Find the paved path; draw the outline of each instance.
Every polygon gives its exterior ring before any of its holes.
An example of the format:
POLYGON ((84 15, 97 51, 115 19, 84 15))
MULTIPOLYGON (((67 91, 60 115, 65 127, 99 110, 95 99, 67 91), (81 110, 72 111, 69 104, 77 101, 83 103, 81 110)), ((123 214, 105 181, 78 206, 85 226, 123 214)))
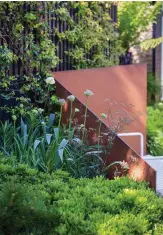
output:
POLYGON ((156 170, 157 174, 156 172, 156 191, 162 195, 163 197, 163 156, 159 157, 155 157, 148 155, 144 156, 143 158, 152 168, 156 170))

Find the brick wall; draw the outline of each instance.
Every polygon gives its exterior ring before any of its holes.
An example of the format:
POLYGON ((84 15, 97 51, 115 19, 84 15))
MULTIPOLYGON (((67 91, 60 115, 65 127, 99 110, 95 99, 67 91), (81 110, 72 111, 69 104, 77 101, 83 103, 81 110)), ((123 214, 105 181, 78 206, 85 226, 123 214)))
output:
MULTIPOLYGON (((147 70, 148 72, 152 72, 153 70, 153 54, 152 50, 144 51, 143 51, 139 45, 135 45, 131 47, 130 50, 132 52, 133 58, 133 64, 138 64, 147 63, 147 70)), ((153 26, 154 25, 150 24, 146 32, 141 33, 140 38, 138 38, 142 41, 147 39, 151 39, 153 36, 153 26)))
MULTIPOLYGON (((161 45, 159 45, 156 49, 152 50, 145 51, 141 50, 140 46, 136 45, 130 48, 131 53, 132 51, 133 57, 133 64, 143 63, 147 63, 147 71, 150 72, 154 72, 158 80, 162 79, 161 78, 161 45)), ((140 40, 144 40, 148 39, 161 37, 161 15, 159 15, 157 20, 157 24, 150 24, 147 31, 140 34, 140 40)))

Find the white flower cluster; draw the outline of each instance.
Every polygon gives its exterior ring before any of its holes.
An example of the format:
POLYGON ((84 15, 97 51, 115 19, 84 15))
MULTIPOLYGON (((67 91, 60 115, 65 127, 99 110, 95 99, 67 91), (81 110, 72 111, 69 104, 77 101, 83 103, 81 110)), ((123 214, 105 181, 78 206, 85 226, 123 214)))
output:
POLYGON ((124 169, 125 171, 129 169, 129 167, 128 163, 123 160, 123 161, 120 162, 120 165, 123 171, 124 169))
POLYGON ((58 101, 61 106, 65 105, 66 103, 65 99, 59 99, 59 101, 58 101))
POLYGON ((84 95, 86 95, 88 97, 94 95, 94 93, 90 90, 87 89, 84 93, 84 95))
POLYGON ((75 108, 75 113, 79 112, 79 109, 75 108))
POLYGON ((52 85, 55 84, 55 81, 53 77, 47 77, 46 80, 45 80, 48 85, 52 85))
POLYGON ((75 96, 71 95, 66 98, 72 102, 75 100, 75 96))

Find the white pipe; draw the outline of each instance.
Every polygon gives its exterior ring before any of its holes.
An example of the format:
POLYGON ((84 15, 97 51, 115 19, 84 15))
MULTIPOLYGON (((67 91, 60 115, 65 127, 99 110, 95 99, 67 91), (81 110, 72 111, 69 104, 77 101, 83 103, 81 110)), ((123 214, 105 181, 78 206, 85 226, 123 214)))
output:
POLYGON ((138 132, 131 132, 129 133, 120 133, 116 134, 120 137, 122 137, 127 136, 125 137, 132 136, 140 136, 140 156, 143 157, 144 153, 144 137, 142 133, 138 132))
POLYGON ((163 156, 156 156, 146 155, 142 158, 144 159, 151 160, 162 160, 163 162, 163 156))

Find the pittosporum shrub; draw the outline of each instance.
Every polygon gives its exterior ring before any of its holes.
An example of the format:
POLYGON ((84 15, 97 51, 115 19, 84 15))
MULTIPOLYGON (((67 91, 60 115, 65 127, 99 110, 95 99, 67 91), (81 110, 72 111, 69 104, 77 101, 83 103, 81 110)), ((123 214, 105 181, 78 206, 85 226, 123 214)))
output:
POLYGON ((163 206, 162 199, 157 196, 154 191, 148 188, 147 183, 139 183, 126 177, 118 178, 110 181, 102 177, 97 177, 93 179, 84 178, 78 179, 71 178, 66 172, 58 171, 50 175, 46 173, 42 173, 36 170, 31 169, 27 166, 16 163, 13 169, 10 160, 1 156, 0 165, 0 234, 8 235, 23 234, 37 234, 42 235, 46 233, 50 235, 58 234, 59 235, 75 235, 79 234, 88 235, 108 235, 144 234, 148 235, 150 234, 161 235, 163 232, 163 206))

